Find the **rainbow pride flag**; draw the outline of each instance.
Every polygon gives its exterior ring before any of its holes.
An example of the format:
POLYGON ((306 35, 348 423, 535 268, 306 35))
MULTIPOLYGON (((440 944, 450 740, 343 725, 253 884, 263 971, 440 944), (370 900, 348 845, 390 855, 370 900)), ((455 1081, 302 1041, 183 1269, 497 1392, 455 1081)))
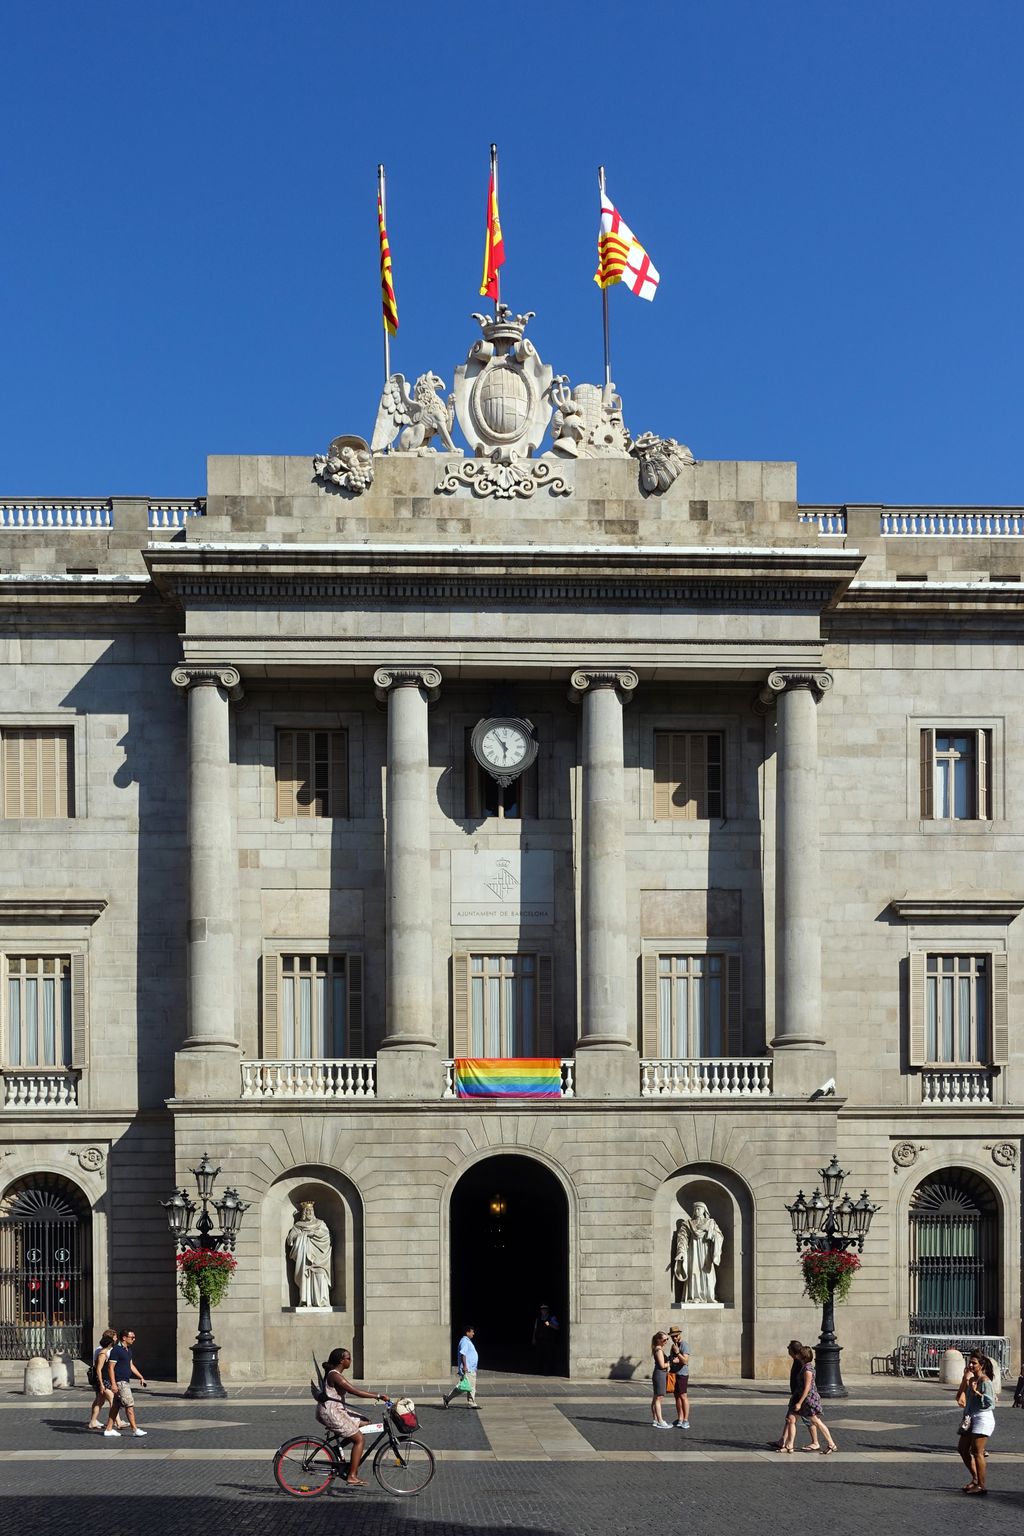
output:
POLYGON ((561 1058, 457 1058, 454 1063, 456 1096, 460 1098, 493 1097, 542 1098, 558 1098, 561 1093, 561 1058))

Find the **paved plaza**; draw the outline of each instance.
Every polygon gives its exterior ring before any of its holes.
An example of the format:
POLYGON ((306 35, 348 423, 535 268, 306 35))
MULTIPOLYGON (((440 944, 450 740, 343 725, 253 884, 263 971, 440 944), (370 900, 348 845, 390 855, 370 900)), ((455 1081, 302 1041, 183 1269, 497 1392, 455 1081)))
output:
MULTIPOLYGON (((824 1413, 841 1450, 836 1456, 778 1455, 770 1447, 781 1426, 786 1393, 782 1383, 718 1383, 692 1393, 691 1431, 654 1432, 642 1382, 570 1383, 480 1376, 480 1411, 438 1407, 437 1382, 413 1384, 423 1438, 438 1454, 437 1476, 422 1496, 400 1501, 371 1486, 299 1503, 277 1490, 271 1471, 272 1453, 284 1438, 316 1429, 311 1400, 299 1389, 260 1384, 215 1403, 185 1402, 178 1387, 158 1384, 137 1396, 139 1421, 149 1432, 145 1439, 106 1440, 84 1430, 89 1394, 81 1389, 30 1402, 9 1387, 0 1397, 0 1532, 121 1536, 151 1528, 163 1536, 208 1531, 314 1536, 352 1529, 364 1536, 450 1536, 465 1532, 610 1536, 641 1530, 759 1536, 784 1527, 826 1525, 830 1532, 932 1532, 942 1523, 972 1518, 959 1490, 964 1477, 954 1449, 958 1416, 948 1388, 880 1379, 854 1383, 849 1400, 827 1405, 824 1413)), ((998 1415, 983 1522, 987 1535, 1019 1530, 1024 1510, 1024 1413, 1013 1410, 1005 1393, 998 1415)))

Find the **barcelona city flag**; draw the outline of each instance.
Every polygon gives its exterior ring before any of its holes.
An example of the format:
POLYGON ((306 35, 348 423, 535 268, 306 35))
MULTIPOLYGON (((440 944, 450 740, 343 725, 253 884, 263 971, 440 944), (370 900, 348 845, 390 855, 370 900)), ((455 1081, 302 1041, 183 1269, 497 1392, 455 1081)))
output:
POLYGON ((379 191, 378 196, 378 214, 380 249, 380 262, 383 320, 387 335, 396 336, 399 324, 397 305, 393 284, 391 253, 387 234, 382 196, 379 191))
POLYGON ((601 203, 601 220, 598 241, 598 268, 594 280, 603 289, 623 281, 636 296, 652 301, 661 278, 648 254, 616 209, 602 192, 601 203))
POLYGON ((504 246, 498 207, 496 151, 492 145, 492 160, 488 191, 486 232, 482 282, 479 293, 497 301, 499 292, 498 279, 498 270, 505 262, 504 246))

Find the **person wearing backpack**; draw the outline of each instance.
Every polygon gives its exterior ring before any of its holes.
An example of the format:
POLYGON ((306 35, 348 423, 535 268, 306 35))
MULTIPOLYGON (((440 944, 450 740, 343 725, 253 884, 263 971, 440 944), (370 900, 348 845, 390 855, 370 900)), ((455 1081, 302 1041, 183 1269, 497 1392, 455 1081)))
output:
POLYGON ((323 1393, 316 1411, 316 1417, 325 1428, 335 1431, 351 1449, 347 1475, 345 1481, 348 1486, 364 1487, 366 1482, 357 1475, 365 1444, 362 1429, 366 1421, 348 1408, 347 1399, 349 1395, 378 1402, 388 1402, 386 1394, 374 1393, 357 1388, 347 1379, 346 1372, 352 1367, 352 1356, 346 1348, 334 1349, 320 1367, 323 1373, 323 1393))
MULTIPOLYGON (((90 1417, 87 1428, 94 1431, 101 1429, 99 1415, 105 1406, 111 1405, 113 1397, 111 1389, 104 1383, 104 1370, 110 1350, 117 1338, 116 1330, 109 1328, 102 1333, 98 1346, 93 1351, 92 1363, 87 1372, 87 1378, 90 1386, 94 1388, 95 1396, 90 1409, 90 1417)), ((125 1427, 122 1421, 114 1427, 125 1427)))

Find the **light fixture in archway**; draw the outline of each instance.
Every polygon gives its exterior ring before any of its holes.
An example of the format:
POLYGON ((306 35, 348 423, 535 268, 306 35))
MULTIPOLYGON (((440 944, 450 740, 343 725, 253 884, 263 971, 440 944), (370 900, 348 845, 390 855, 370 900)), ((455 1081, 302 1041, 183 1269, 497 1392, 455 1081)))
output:
POLYGON ((500 1193, 496 1193, 492 1194, 488 1202, 488 1210, 493 1219, 499 1220, 507 1214, 507 1202, 504 1196, 500 1193))

